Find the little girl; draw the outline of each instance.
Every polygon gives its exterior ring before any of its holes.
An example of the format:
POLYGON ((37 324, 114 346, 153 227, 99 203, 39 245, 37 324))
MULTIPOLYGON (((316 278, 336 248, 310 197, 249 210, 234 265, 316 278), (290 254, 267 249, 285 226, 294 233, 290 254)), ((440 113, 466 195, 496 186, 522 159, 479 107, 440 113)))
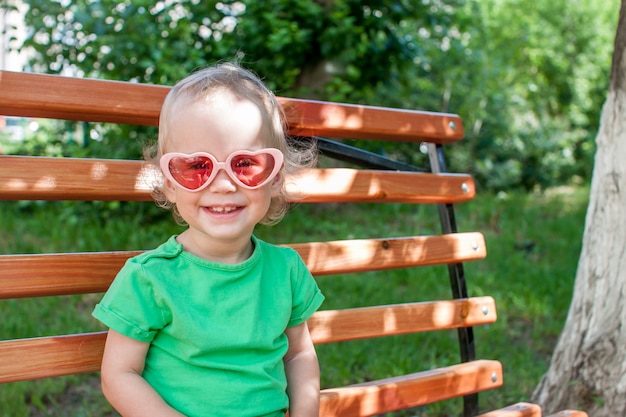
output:
POLYGON ((319 366, 306 322, 322 303, 323 297, 303 262, 295 251, 263 242, 252 234, 257 223, 271 224, 281 220, 286 208, 284 176, 313 160, 287 145, 281 109, 274 96, 256 76, 234 64, 223 64, 193 73, 176 85, 166 97, 160 115, 158 143, 155 158, 165 178, 154 195, 162 205, 173 208, 175 215, 189 227, 159 247, 129 260, 92 314, 109 328, 102 364, 102 390, 109 402, 124 416, 181 416, 196 417, 219 416, 284 416, 288 410, 291 417, 319 416, 319 366))

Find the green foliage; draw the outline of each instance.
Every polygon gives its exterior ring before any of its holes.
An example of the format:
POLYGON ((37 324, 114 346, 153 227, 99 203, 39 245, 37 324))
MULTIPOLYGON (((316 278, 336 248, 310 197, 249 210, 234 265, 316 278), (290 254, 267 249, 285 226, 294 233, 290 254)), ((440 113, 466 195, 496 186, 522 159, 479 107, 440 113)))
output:
POLYGON ((619 4, 612 2, 599 3, 591 0, 538 2, 527 0, 493 0, 467 3, 472 15, 480 19, 468 28, 471 38, 464 70, 473 80, 474 89, 464 96, 454 95, 452 107, 467 121, 465 151, 452 154, 453 164, 463 170, 471 168, 483 185, 493 189, 506 189, 517 185, 527 189, 565 183, 573 178, 579 177, 586 181, 590 179, 595 134, 598 127, 600 110, 608 87, 608 73, 619 4))
MULTIPOLYGON (((458 113, 465 122, 466 139, 449 154, 450 170, 473 172, 481 186, 497 190, 519 187, 526 189, 589 179, 599 116, 607 88, 611 49, 619 3, 588 0, 539 2, 528 0, 431 0, 415 1, 303 0, 233 1, 75 0, 30 0, 25 22, 33 29, 24 46, 36 52, 30 66, 36 71, 171 85, 193 70, 221 60, 238 60, 255 71, 280 95, 458 113)), ((156 137, 153 128, 100 126, 100 146, 87 147, 95 155, 137 157, 143 144, 156 137)), ((409 163, 420 159, 418 149, 405 145, 391 147, 364 142, 360 145, 378 152, 399 155, 409 163)), ((0 0, 8 8, 15 0, 0 0)))
MULTIPOLYGON (((485 260, 466 263, 465 272, 471 296, 491 295, 496 299, 499 319, 495 324, 475 329, 479 357, 501 360, 504 364, 506 381, 503 387, 480 395, 482 408, 486 410, 528 399, 547 366, 569 306, 582 234, 588 188, 551 190, 544 194, 484 194, 475 201, 457 206, 457 220, 464 230, 482 230, 486 236, 488 255, 485 260)), ((122 216, 106 217, 98 210, 85 210, 75 217, 68 217, 67 203, 42 202, 28 207, 18 202, 2 202, 0 209, 0 253, 14 253, 121 250, 154 247, 181 229, 170 219, 147 219, 143 210, 152 203, 129 203, 134 209, 122 216), (52 218, 60 227, 49 227, 52 218)), ((407 205, 301 205, 293 209, 278 226, 258 228, 257 235, 270 242, 296 242, 379 236, 404 236, 410 233, 429 234, 439 230, 435 206, 415 208, 407 205), (347 216, 351 222, 337 222, 338 218, 347 216)), ((455 332, 401 336, 318 346, 324 388, 454 364, 459 361, 455 332)), ((319 277, 318 282, 327 298, 322 309, 432 300, 451 297, 446 267, 425 267, 372 273, 319 277)), ((1 416, 112 415, 97 387, 97 376, 86 377, 56 378, 33 382, 0 385, 1 416), (63 401, 69 395, 73 401, 63 401)), ((0 301, 0 314, 3 318, 3 338, 22 337, 100 330, 99 324, 88 316, 100 295, 93 295, 0 301)), ((459 415, 459 402, 447 402, 399 415, 441 416, 459 415)))
POLYGON ((416 44, 405 40, 399 27, 406 26, 408 19, 422 27, 432 25, 428 19, 437 14, 440 8, 405 0, 393 2, 372 1, 367 5, 355 0, 320 2, 305 0, 290 0, 206 2, 188 1, 177 2, 89 0, 67 1, 34 0, 29 2, 27 23, 34 31, 25 44, 39 53, 32 62, 32 67, 39 71, 163 84, 172 84, 196 68, 224 59, 241 61, 267 79, 269 86, 280 91, 296 91, 301 74, 321 63, 332 65, 338 73, 332 76, 351 82, 354 95, 362 88, 387 80, 411 61, 416 44))

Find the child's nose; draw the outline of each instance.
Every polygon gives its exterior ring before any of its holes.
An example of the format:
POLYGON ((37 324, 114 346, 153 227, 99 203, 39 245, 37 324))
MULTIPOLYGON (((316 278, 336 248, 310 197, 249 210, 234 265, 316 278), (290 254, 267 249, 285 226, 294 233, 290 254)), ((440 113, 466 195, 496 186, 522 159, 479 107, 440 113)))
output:
POLYGON ((236 191, 237 187, 236 183, 234 181, 228 174, 224 169, 220 169, 215 177, 209 186, 209 189, 213 192, 219 193, 230 192, 236 191))

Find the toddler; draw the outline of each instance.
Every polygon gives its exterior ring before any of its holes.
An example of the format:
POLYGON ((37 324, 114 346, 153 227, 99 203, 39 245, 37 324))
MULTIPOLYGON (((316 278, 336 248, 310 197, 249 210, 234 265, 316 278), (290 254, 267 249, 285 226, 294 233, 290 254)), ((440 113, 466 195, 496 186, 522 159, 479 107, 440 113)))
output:
POLYGON ((297 149, 287 144, 281 108, 275 97, 255 75, 235 64, 225 63, 193 73, 174 86, 165 99, 160 116, 157 148, 152 154, 165 178, 154 194, 157 202, 174 210, 175 216, 187 225, 186 229, 157 248, 128 260, 92 314, 109 328, 102 364, 102 390, 109 402, 124 416, 185 416, 192 417, 223 416, 284 416, 288 410, 291 417, 317 417, 319 408, 319 366, 306 321, 320 306, 324 298, 299 255, 291 249, 268 244, 252 235, 256 224, 273 224, 281 219, 286 209, 285 175, 312 163, 313 149, 297 149))

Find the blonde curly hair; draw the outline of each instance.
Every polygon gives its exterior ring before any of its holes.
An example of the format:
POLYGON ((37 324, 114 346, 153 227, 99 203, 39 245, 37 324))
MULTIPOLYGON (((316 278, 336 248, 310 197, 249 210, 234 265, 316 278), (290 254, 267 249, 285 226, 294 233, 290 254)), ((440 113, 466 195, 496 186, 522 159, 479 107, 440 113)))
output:
MULTIPOLYGON (((265 146, 279 149, 284 155, 284 166, 281 172, 283 176, 291 174, 301 169, 315 165, 317 153, 315 144, 311 142, 304 144, 300 142, 296 144, 287 140, 285 115, 273 92, 269 90, 257 76, 250 71, 234 63, 222 63, 192 73, 176 84, 167 95, 162 105, 159 122, 158 142, 144 149, 144 158, 159 169, 159 160, 165 152, 168 142, 172 140, 169 127, 172 119, 187 105, 210 97, 218 92, 226 90, 241 99, 249 100, 257 106, 261 113, 262 119, 268 133, 265 146)), ((286 213, 288 206, 288 194, 283 180, 281 192, 273 198, 267 213, 260 223, 266 225, 278 223, 286 213)), ((157 206, 172 210, 177 223, 185 224, 174 203, 168 201, 162 188, 164 182, 160 181, 154 188, 152 194, 157 206)))

